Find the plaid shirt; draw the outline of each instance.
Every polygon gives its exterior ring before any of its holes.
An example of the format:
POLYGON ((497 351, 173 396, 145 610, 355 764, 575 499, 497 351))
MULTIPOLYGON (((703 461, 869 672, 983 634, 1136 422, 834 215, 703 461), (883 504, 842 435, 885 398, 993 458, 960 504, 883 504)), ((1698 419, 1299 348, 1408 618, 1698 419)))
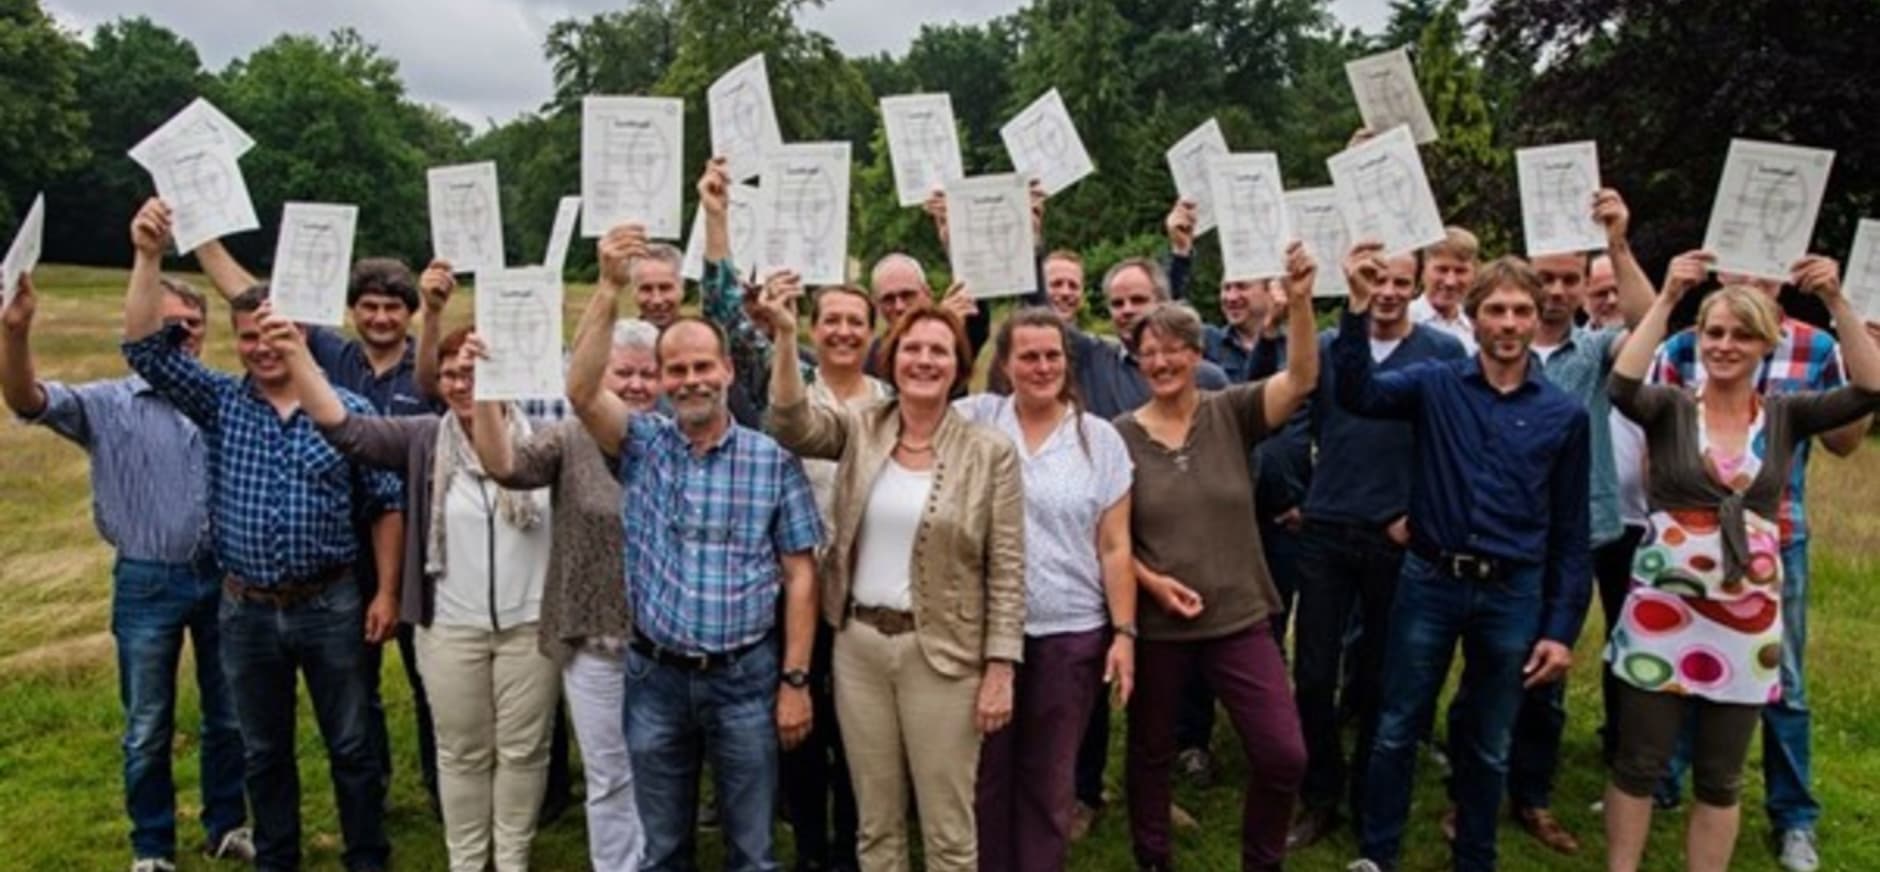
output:
MULTIPOLYGON (((1845 384, 1845 371, 1837 342, 1829 333, 1804 322, 1784 318, 1780 340, 1759 368, 1756 385, 1761 394, 1832 390, 1845 384)), ((1706 374, 1697 361, 1697 338, 1693 330, 1687 329, 1667 339, 1658 350, 1651 374, 1654 383, 1695 388, 1702 384, 1706 374)), ((1784 545, 1805 542, 1808 536, 1805 509, 1806 466, 1812 440, 1801 442, 1791 466, 1791 479, 1783 494, 1779 522, 1784 545)))
POLYGON ((629 432, 620 452, 627 596, 636 632, 662 647, 692 654, 732 651, 758 641, 772 630, 777 612, 781 555, 811 552, 823 535, 815 499, 800 460, 763 433, 732 423, 720 441, 697 456, 683 433, 672 420, 655 414, 637 414, 630 417, 629 432))
MULTIPOLYGON (((312 577, 335 566, 353 563, 361 547, 353 526, 354 518, 374 518, 386 512, 402 510, 402 484, 397 474, 356 466, 328 445, 311 420, 298 410, 284 420, 247 379, 212 371, 182 351, 183 329, 171 327, 122 346, 130 366, 199 427, 207 441, 211 522, 215 552, 223 567, 250 583, 264 587, 312 577)), ((338 391, 350 414, 374 415, 372 405, 354 393, 338 391)))

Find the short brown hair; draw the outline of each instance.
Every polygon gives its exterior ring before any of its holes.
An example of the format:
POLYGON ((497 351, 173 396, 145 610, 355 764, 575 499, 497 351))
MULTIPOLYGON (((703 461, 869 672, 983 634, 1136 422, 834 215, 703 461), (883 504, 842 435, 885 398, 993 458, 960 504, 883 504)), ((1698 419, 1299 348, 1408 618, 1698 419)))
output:
POLYGON ((942 322, 952 334, 955 348, 956 374, 948 392, 950 396, 963 396, 973 376, 975 355, 961 318, 951 310, 940 307, 929 301, 918 301, 891 326, 880 345, 877 369, 890 384, 894 377, 897 355, 901 341, 914 325, 924 321, 932 320, 942 322))
POLYGON ((1483 301, 1497 289, 1511 286, 1528 294, 1538 308, 1544 299, 1544 288, 1537 274, 1528 262, 1517 256, 1505 255, 1486 264, 1478 271, 1474 283, 1464 298, 1464 313, 1473 320, 1483 301))
POLYGON ((847 294, 858 298, 863 301, 867 309, 867 322, 871 330, 877 326, 878 314, 873 297, 866 290, 851 284, 821 286, 811 294, 811 323, 813 324, 819 320, 824 297, 833 294, 847 294))
POLYGON ((167 276, 159 276, 158 280, 159 284, 166 293, 180 300, 200 314, 206 315, 207 304, 205 295, 186 282, 167 276))
POLYGON ((1151 308, 1133 326, 1130 337, 1132 345, 1139 348, 1147 331, 1152 329, 1163 336, 1175 339, 1195 351, 1204 352, 1204 330, 1200 316, 1191 308, 1181 303, 1162 303, 1151 308))
POLYGON ((473 326, 465 325, 449 332, 441 341, 438 347, 438 364, 441 368, 445 363, 458 354, 469 336, 473 331, 473 326))
POLYGON ((395 298, 405 305, 408 311, 415 312, 419 305, 419 297, 411 269, 402 261, 391 258, 367 258, 359 261, 353 266, 348 284, 347 303, 348 308, 356 305, 362 297, 369 294, 395 298))
POLYGON ((1480 241, 1474 233, 1463 227, 1453 225, 1445 227, 1445 239, 1422 248, 1419 259, 1440 255, 1445 255, 1469 262, 1475 261, 1480 256, 1480 241))
POLYGON ((1075 251, 1068 249, 1056 249, 1047 254, 1043 261, 1062 260, 1075 265, 1081 272, 1084 266, 1084 261, 1081 255, 1075 251))

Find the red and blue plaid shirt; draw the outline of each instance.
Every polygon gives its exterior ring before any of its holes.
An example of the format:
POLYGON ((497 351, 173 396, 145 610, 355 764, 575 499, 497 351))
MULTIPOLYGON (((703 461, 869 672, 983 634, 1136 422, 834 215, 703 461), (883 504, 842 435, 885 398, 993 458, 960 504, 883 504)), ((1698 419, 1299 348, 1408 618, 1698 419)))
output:
MULTIPOLYGON (((1779 341, 1757 371, 1758 392, 1772 394, 1830 390, 1844 385, 1845 371, 1837 342, 1829 333, 1804 322, 1785 318, 1779 341)), ((1691 328, 1666 339, 1657 352, 1651 379, 1659 384, 1694 388, 1702 384, 1706 374, 1697 359, 1697 336, 1691 328)), ((1779 521, 1784 544, 1804 542, 1807 537, 1805 506, 1806 467, 1811 442, 1800 443, 1791 467, 1791 479, 1783 495, 1779 521)))

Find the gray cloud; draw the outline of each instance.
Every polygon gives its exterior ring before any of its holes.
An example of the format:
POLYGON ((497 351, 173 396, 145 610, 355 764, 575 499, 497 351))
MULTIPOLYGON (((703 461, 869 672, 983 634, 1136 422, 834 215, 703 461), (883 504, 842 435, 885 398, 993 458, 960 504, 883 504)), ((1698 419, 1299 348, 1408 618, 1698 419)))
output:
MULTIPOLYGON (((119 17, 144 15, 194 42, 207 67, 216 71, 284 33, 323 34, 349 26, 397 61, 409 92, 418 100, 436 103, 478 128, 536 109, 549 98, 553 82, 541 48, 548 27, 558 19, 618 8, 618 3, 599 0, 330 0, 318 4, 256 0, 51 0, 45 6, 64 26, 82 32, 119 17)), ((848 54, 900 53, 926 23, 976 23, 1017 10, 1022 0, 834 0, 804 12, 802 25, 827 34, 848 54)), ((1332 10, 1348 23, 1377 30, 1388 16, 1387 0, 1332 0, 1332 10)))

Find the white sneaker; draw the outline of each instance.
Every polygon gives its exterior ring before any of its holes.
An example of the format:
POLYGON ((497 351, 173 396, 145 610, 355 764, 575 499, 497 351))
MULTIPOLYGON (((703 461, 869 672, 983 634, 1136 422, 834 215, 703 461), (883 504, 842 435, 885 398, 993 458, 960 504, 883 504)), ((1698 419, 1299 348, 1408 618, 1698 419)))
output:
POLYGON ((230 860, 253 861, 256 855, 251 828, 239 827, 225 833, 215 844, 206 846, 203 853, 207 858, 217 860, 230 860))
POLYGON ((142 858, 134 861, 130 872, 176 872, 176 865, 169 860, 158 858, 142 858))
POLYGON ((1778 845, 1778 863, 1786 872, 1816 872, 1820 866, 1815 834, 1809 829, 1790 829, 1780 834, 1778 845))
POLYGON ((1374 862, 1368 859, 1360 859, 1350 863, 1346 868, 1346 872, 1382 872, 1382 869, 1374 862))

